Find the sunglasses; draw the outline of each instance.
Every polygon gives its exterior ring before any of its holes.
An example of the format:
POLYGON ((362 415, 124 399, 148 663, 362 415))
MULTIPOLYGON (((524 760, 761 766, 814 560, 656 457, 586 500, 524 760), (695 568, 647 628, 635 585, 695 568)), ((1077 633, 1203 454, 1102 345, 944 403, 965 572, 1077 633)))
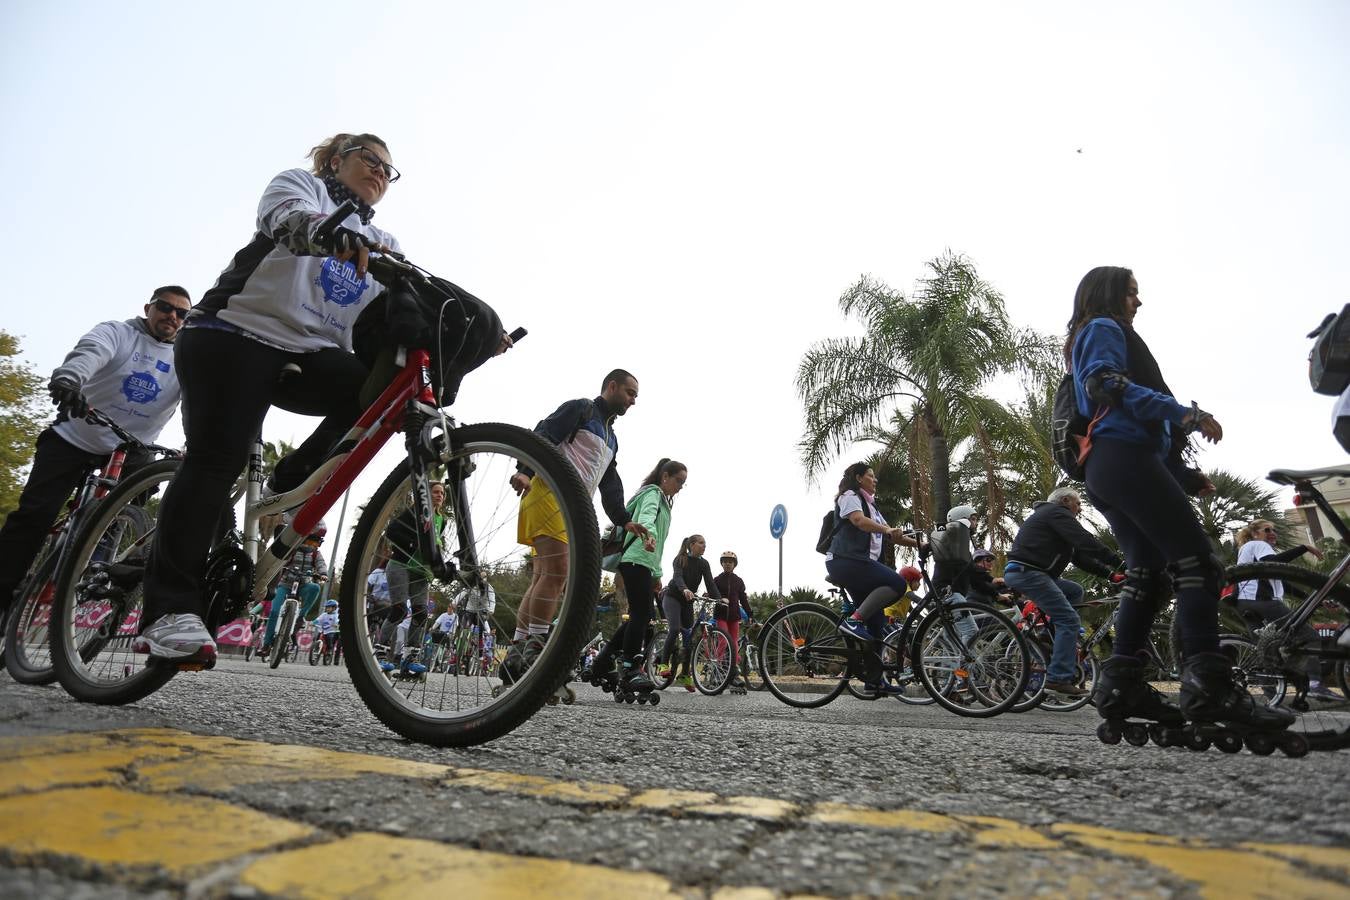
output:
POLYGON ((161 299, 153 300, 154 308, 164 315, 172 314, 181 321, 186 319, 190 313, 191 307, 181 308, 161 299))

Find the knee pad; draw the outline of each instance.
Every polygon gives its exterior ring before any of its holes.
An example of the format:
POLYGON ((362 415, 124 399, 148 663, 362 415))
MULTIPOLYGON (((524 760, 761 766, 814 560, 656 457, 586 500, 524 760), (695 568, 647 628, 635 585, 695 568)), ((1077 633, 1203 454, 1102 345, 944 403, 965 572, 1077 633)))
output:
POLYGON ((1176 586, 1178 591, 1182 590, 1200 588, 1217 595, 1226 570, 1221 560, 1212 553, 1201 556, 1200 555, 1183 558, 1174 563, 1171 568, 1175 571, 1176 586))
POLYGON ((1144 605, 1155 613, 1165 607, 1173 593, 1173 581, 1168 572, 1137 567, 1127 569, 1121 591, 1121 600, 1130 599, 1144 605))

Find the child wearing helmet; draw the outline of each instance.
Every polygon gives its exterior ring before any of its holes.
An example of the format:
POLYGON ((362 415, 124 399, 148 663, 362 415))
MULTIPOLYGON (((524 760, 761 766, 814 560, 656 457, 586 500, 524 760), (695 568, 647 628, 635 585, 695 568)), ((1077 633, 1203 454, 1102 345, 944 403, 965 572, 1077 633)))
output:
POLYGON ((917 592, 922 583, 923 573, 916 567, 909 564, 900 568, 899 573, 909 589, 894 603, 885 609, 884 613, 893 624, 901 625, 908 616, 914 602, 920 599, 917 592))
POLYGON ((315 625, 320 634, 323 658, 326 664, 332 657, 339 637, 339 626, 338 603, 336 599, 329 599, 324 603, 323 612, 315 619, 315 625))
MULTIPOLYGON (((753 622, 753 611, 750 606, 745 583, 734 571, 738 563, 736 554, 729 550, 722 553, 719 560, 723 572, 714 578, 714 583, 726 602, 726 621, 719 621, 719 626, 727 632, 732 650, 732 677, 729 686, 733 688, 744 687, 738 656, 739 630, 743 623, 748 624, 753 622)), ((718 607, 719 619, 722 607, 718 607)))
MULTIPOLYGON (((951 588, 946 603, 963 602, 971 593, 972 574, 975 569, 972 536, 977 517, 975 507, 963 503, 948 510, 946 525, 932 532, 930 539, 934 561, 933 588, 941 597, 944 590, 951 588)), ((978 626, 968 614, 962 614, 955 622, 957 633, 965 640, 973 638, 978 626)))
MULTIPOLYGON (((283 570, 273 582, 273 597, 260 656, 267 656, 275 640, 277 624, 284 602, 297 584, 301 608, 296 623, 296 632, 303 625, 317 605, 322 591, 321 582, 327 579, 327 563, 319 549, 327 533, 326 525, 322 519, 294 552, 283 570)), ((291 515, 287 513, 284 520, 288 525, 291 515)), ((278 525, 278 530, 285 525, 278 525)))

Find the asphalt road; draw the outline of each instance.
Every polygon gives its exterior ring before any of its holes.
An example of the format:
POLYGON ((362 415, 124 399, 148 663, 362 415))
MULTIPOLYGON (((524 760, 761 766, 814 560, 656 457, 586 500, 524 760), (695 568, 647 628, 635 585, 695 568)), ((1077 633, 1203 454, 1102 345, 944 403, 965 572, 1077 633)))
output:
POLYGON ((1189 896, 1350 897, 1350 753, 1316 753, 1302 759, 1099 744, 1094 712, 1032 712, 986 720, 960 719, 939 708, 841 698, 822 710, 795 710, 766 693, 712 698, 668 689, 659 707, 622 706, 586 685, 574 707, 546 707, 517 732, 482 747, 449 751, 408 743, 389 732, 366 712, 341 669, 286 664, 278 670, 227 658, 213 672, 177 677, 159 693, 130 708, 76 705, 58 687, 30 688, 0 678, 0 897, 230 896, 406 896, 439 885, 456 896, 669 896, 739 898, 786 896, 1189 896))

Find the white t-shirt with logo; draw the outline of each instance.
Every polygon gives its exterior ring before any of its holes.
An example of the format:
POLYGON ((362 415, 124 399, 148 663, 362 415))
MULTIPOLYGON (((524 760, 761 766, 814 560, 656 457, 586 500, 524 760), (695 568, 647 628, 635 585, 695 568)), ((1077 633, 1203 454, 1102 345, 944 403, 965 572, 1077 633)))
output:
MULTIPOLYGON (((160 341, 147 331, 143 320, 134 318, 123 321, 107 321, 96 326, 79 340, 53 375, 68 375, 81 381, 83 394, 90 404, 143 442, 153 443, 176 412, 181 395, 176 372, 173 343, 160 341)), ((111 429, 77 420, 67 420, 54 425, 53 429, 61 438, 87 452, 103 454, 112 452, 121 441, 111 429)))
POLYGON ((454 631, 457 623, 457 615, 447 611, 440 614, 435 621, 433 627, 434 632, 448 634, 454 631))
MULTIPOLYGON (((338 208, 321 179, 302 169, 291 169, 276 176, 267 187, 258 207, 257 231, 252 242, 239 252, 198 306, 199 314, 213 314, 219 319, 272 346, 294 352, 309 352, 334 347, 349 351, 353 348, 351 329, 363 308, 384 289, 368 273, 358 281, 354 260, 340 264, 335 257, 298 256, 274 241, 275 228, 289 215, 297 211, 327 214, 338 208)), ((354 212, 341 225, 399 251, 399 244, 392 235, 372 225, 363 225, 354 212)))
MULTIPOLYGON (((1243 565, 1253 563, 1277 553, 1266 540, 1254 539, 1242 545, 1239 549, 1236 565, 1243 565)), ((1256 600, 1259 580, 1250 580, 1239 583, 1238 600, 1256 600)), ((1283 598, 1284 591, 1282 581, 1278 579, 1266 579, 1273 589, 1273 598, 1278 600, 1283 598)))

